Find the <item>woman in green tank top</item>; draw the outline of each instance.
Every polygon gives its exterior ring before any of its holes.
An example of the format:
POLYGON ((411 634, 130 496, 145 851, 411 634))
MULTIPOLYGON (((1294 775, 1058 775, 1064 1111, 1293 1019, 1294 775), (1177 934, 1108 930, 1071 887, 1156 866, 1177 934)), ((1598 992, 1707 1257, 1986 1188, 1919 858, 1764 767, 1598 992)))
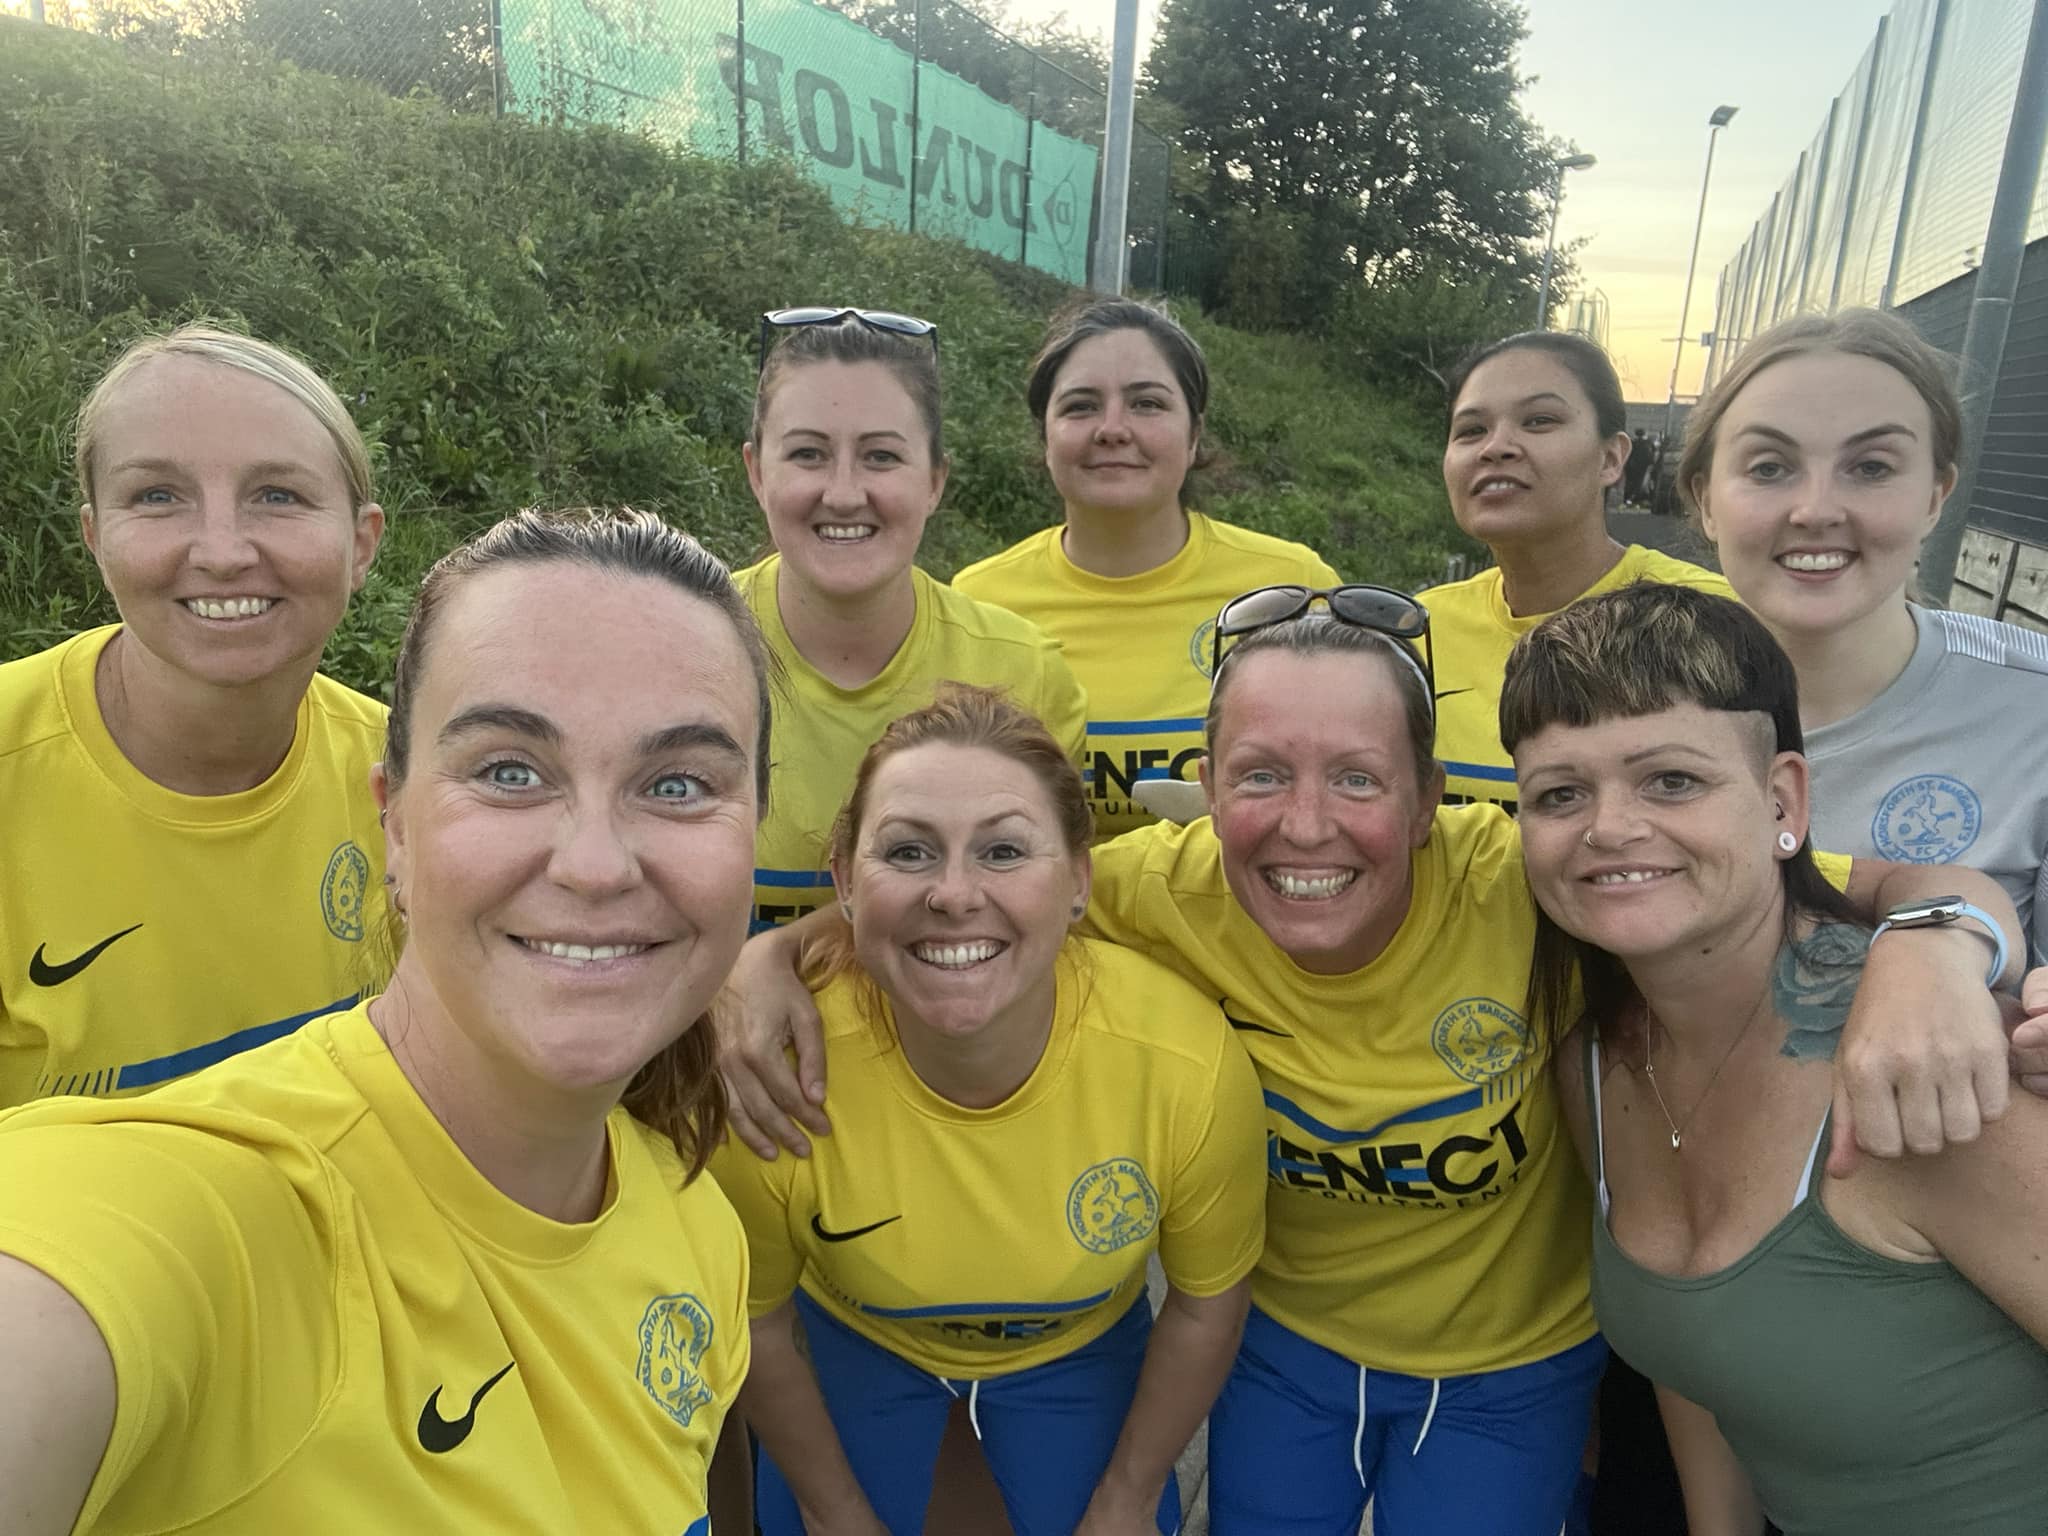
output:
MULTIPOLYGON (((1830 1114, 1833 1048, 1872 937, 1815 869, 1807 841, 1808 783, 1791 665, 1755 618, 1731 602, 1684 588, 1637 586, 1573 606, 1530 633, 1508 663, 1501 737, 1515 757, 1527 867, 1544 915, 1531 1006, 1561 1006, 1582 974, 1587 1008, 1578 1048, 1558 1052, 1569 1119, 1601 1196, 1594 1234, 1595 1311, 1612 1346, 1654 1380, 1680 1465, 1692 1536, 1758 1536, 1767 1515, 1789 1536, 1919 1536, 1942 1528, 1984 1536, 2039 1536, 2048 1520, 2048 1381, 2048 1103, 2024 1093, 1974 1141, 1829 1180, 1817 1168, 1830 1114)), ((1982 937, 1991 920, 1973 908, 1941 914, 1943 932, 1884 938, 1885 943, 1978 947, 1998 975, 2007 957, 1982 937)))

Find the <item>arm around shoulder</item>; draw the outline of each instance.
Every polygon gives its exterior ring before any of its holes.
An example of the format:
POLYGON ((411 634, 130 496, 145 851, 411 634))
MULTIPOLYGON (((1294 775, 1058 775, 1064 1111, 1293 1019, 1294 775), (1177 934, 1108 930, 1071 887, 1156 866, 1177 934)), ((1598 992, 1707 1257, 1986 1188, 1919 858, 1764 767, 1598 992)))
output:
POLYGON ((0 1254, 0 1378, 9 1384, 0 1395, 0 1528, 14 1536, 61 1536, 73 1530, 110 1440, 117 1406, 114 1364, 102 1336, 83 1306, 52 1278, 22 1261, 0 1254))

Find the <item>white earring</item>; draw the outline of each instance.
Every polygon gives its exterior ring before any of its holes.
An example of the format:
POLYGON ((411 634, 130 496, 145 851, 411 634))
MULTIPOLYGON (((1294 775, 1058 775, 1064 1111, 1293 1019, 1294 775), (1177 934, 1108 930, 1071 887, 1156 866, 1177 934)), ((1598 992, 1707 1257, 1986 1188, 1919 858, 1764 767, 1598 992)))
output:
POLYGON ((1789 830, 1779 832, 1776 839, 1778 848, 1784 853, 1789 855, 1796 852, 1800 845, 1799 839, 1789 830))

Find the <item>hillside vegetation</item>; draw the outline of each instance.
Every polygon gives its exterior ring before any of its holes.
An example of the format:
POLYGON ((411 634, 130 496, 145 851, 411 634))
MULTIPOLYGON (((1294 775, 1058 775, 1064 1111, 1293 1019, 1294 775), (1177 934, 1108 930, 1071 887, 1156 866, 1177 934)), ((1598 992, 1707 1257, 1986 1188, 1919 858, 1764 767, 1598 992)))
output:
MULTIPOLYGON (((440 104, 228 55, 175 57, 0 18, 0 660, 30 652, 113 614, 78 538, 69 421, 94 376, 136 333, 200 315, 230 321, 304 353, 338 385, 373 443, 392 533, 327 662, 352 685, 381 692, 409 596, 427 562, 465 534, 524 504, 628 503, 658 509, 734 561, 755 555, 763 537, 738 456, 752 401, 755 317, 778 304, 846 301, 922 313, 940 323, 953 479, 927 537, 924 564, 942 577, 1057 517, 1021 389, 1043 321, 1070 291, 1047 277, 939 240, 847 225, 820 192, 786 163, 737 165, 679 155, 627 135, 452 113, 440 104)), ((1376 390, 1316 341, 1240 333, 1188 315, 1217 376, 1209 436, 1220 457, 1193 499, 1216 515, 1314 543, 1348 576, 1411 586, 1441 575, 1448 552, 1470 550, 1442 508, 1435 412, 1418 396, 1376 390)))

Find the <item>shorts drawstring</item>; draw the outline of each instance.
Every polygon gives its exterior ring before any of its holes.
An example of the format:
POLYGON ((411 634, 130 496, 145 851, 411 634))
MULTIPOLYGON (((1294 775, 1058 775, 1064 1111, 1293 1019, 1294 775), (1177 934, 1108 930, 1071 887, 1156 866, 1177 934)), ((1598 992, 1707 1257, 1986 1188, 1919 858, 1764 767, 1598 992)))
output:
POLYGON ((977 1378, 971 1385, 968 1399, 970 1424, 979 1442, 983 1436, 978 1423, 978 1391, 980 1382, 977 1378))
POLYGON ((1418 1454, 1429 1431, 1438 1405, 1441 1388, 1441 1379, 1433 1379, 1431 1396, 1428 1409, 1419 1434, 1414 1446, 1411 1451, 1411 1456, 1418 1454))
POLYGON ((1362 1488, 1368 1487, 1362 1459, 1362 1445, 1366 1424, 1366 1368, 1360 1366, 1358 1374, 1358 1396, 1357 1419, 1353 1450, 1354 1466, 1362 1488))

